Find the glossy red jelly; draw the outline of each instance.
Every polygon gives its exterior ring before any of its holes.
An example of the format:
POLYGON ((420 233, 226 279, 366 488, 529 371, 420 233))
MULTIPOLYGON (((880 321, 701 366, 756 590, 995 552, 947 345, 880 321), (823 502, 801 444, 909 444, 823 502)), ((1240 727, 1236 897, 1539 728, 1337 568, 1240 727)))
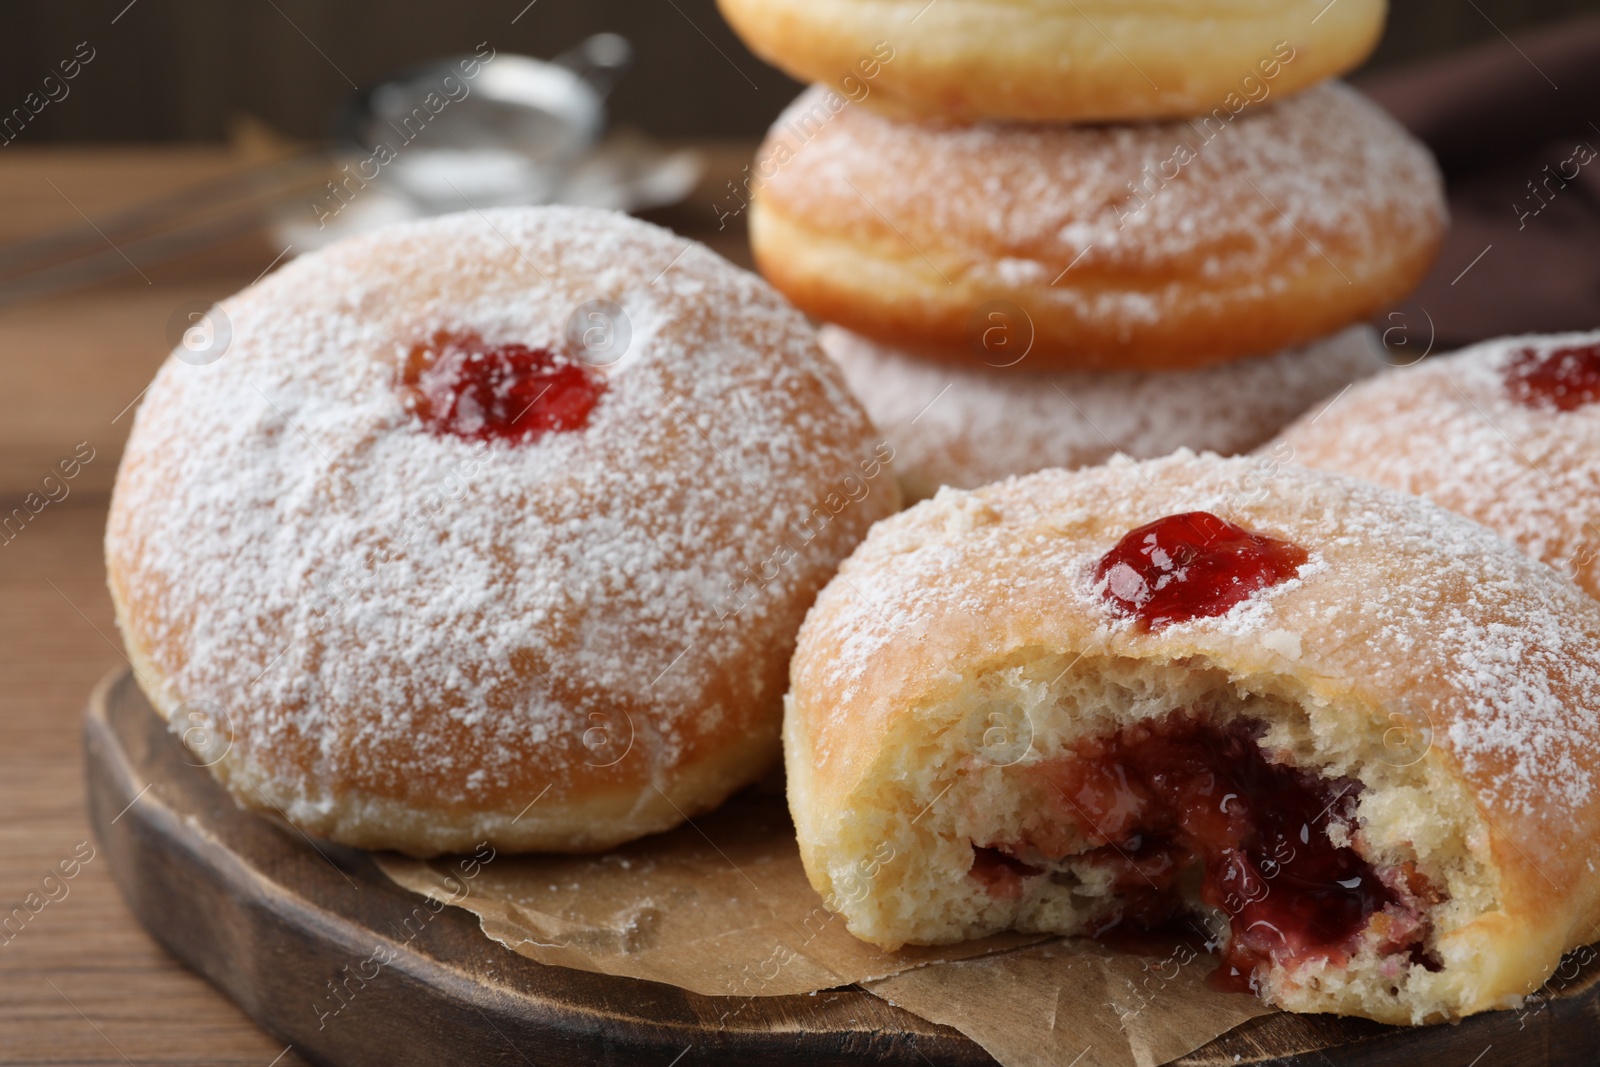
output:
POLYGON ((562 354, 517 344, 490 345, 474 334, 441 334, 412 349, 401 382, 409 405, 431 432, 478 440, 535 441, 546 433, 583 430, 607 385, 604 375, 562 354))
POLYGON ((1133 617, 1148 631, 1196 618, 1220 616, 1258 591, 1292 578, 1309 555, 1297 545, 1252 533, 1213 514, 1196 511, 1169 516, 1140 527, 1125 535, 1099 562, 1094 577, 1104 599, 1120 613, 1133 617))
POLYGON ((1022 894, 1024 877, 1033 876, 1043 873, 1041 869, 1030 866, 997 848, 974 847, 972 865, 968 873, 983 884, 989 895, 1002 900, 1018 899, 1022 894))
POLYGON ((1526 406, 1569 411, 1600 400, 1600 343, 1541 351, 1528 347, 1516 353, 1505 369, 1506 384, 1513 397, 1526 406))
POLYGON ((1320 958, 1342 964, 1370 922, 1386 936, 1382 951, 1419 954, 1426 931, 1415 904, 1428 898, 1426 883, 1413 871, 1379 873, 1352 849, 1333 843, 1329 828, 1349 829, 1360 785, 1268 762, 1255 740, 1263 727, 1247 719, 1216 727, 1205 717, 1180 712, 1077 745, 1076 754, 1038 769, 1061 802, 1058 816, 1086 835, 1091 849, 1077 854, 1111 871, 1121 906, 1102 931, 1160 929, 1183 912, 1179 884, 1199 874, 1200 899, 1229 916, 1232 934, 1214 980, 1228 988, 1247 989, 1258 964, 1320 958))

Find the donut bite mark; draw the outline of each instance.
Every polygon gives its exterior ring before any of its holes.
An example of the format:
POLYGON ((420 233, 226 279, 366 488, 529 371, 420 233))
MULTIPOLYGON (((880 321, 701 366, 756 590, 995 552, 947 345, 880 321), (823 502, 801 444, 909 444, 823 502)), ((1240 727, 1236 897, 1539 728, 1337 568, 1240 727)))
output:
POLYGON ((945 943, 1007 929, 1092 936, 1180 922, 1222 950, 1217 978, 1282 1007, 1417 1024, 1512 1005, 1541 985, 1566 950, 1595 939, 1600 885, 1582 846, 1600 826, 1600 604, 1482 528, 1421 500, 1351 479, 1285 466, 1263 485, 1249 462, 1181 452, 1167 459, 1021 477, 971 492, 948 490, 877 526, 809 614, 792 668, 785 732, 791 806, 809 878, 858 936, 881 946, 945 943))

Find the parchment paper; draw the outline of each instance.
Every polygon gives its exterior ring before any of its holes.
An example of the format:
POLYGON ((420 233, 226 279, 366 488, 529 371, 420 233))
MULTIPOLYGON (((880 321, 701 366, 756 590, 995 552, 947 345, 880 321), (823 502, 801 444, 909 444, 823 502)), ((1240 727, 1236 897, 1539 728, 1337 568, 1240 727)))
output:
POLYGON ((886 952, 853 938, 806 881, 782 794, 770 788, 748 791, 688 825, 594 856, 497 856, 479 866, 468 887, 450 857, 428 862, 384 853, 374 858, 389 877, 409 890, 471 910, 488 937, 539 963, 674 984, 701 994, 729 998, 731 1014, 749 997, 803 994, 857 983, 906 1010, 962 1031, 1007 1067, 1146 1067, 1180 1056, 1266 1010, 1252 997, 1213 991, 1204 980, 1214 965, 1199 936, 1148 955, 1116 951, 1090 941, 1006 935, 950 946, 886 952))
POLYGON ((953 1026, 1008 1067, 1156 1067, 1196 1049, 1243 1022, 1272 1011, 1253 996, 1215 991, 1205 980, 1216 961, 1197 944, 1176 944, 1162 955, 1142 956, 1120 953, 1087 939, 1062 939, 995 956, 924 968, 865 985, 873 994, 931 1021, 953 1026))
POLYGON ((375 857, 384 874, 409 890, 474 911, 485 934, 518 953, 542 963, 673 984, 701 994, 745 997, 803 994, 896 974, 932 962, 968 958, 1043 940, 1036 936, 1009 934, 951 946, 886 952, 852 937, 807 882, 782 794, 751 790, 684 826, 595 856, 502 855, 483 865, 466 892, 449 859, 422 861, 386 853, 375 857))

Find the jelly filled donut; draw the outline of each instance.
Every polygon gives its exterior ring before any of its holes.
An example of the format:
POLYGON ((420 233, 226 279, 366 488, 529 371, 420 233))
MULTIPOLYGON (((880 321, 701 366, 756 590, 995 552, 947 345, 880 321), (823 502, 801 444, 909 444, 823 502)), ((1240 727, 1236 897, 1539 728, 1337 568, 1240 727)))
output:
POLYGON ((1181 452, 1160 460, 1036 474, 968 492, 948 490, 876 526, 811 609, 794 658, 784 732, 790 801, 807 874, 856 935, 881 946, 954 941, 1007 929, 1080 935, 1184 923, 1196 945, 1215 937, 1222 950, 1216 978, 1282 1007, 1412 1024, 1513 1005, 1542 985, 1567 950, 1600 936, 1600 882, 1589 845, 1600 828, 1600 603, 1481 526, 1418 498, 1340 475, 1181 452))
POLYGON ((718 0, 724 16, 753 51, 802 81, 823 83, 893 112, 967 121, 990 118, 1041 121, 1131 120, 1197 114, 1266 92, 1289 94, 1355 67, 1369 54, 1381 33, 1386 6, 1383 0, 1290 0, 1229 0, 1176 4, 1154 0, 1045 0, 1026 4, 994 0, 718 0))
POLYGON ((391 228, 300 259, 220 305, 232 344, 203 367, 169 358, 145 396, 120 468, 105 542, 110 586, 132 663, 151 702, 237 799, 342 843, 426 854, 490 843, 500 849, 592 850, 672 826, 760 775, 776 760, 787 659, 804 612, 841 557, 899 500, 871 427, 802 317, 760 280, 671 232, 609 212, 539 207, 465 214, 391 228))
POLYGON ((930 361, 913 352, 897 350, 831 325, 819 331, 823 348, 842 368, 848 383, 895 450, 895 466, 903 493, 914 500, 932 496, 942 485, 970 489, 1008 476, 1053 467, 1074 468, 1101 463, 1119 453, 1134 459, 1159 457, 1183 446, 1226 454, 1243 453, 1262 444, 1317 401, 1384 368, 1383 348, 1372 328, 1360 325, 1300 349, 1184 372, 1028 372, 1025 365, 970 370, 930 361))
POLYGON ((1030 369, 1183 369, 1295 347, 1367 318, 1411 289, 1433 261, 1446 218, 1440 177, 1426 149, 1357 92, 1333 83, 1229 117, 1114 127, 948 126, 892 121, 853 105, 831 112, 825 93, 813 87, 778 119, 757 159, 750 223, 753 251, 763 273, 805 311, 889 345, 926 348, 954 362, 989 363, 982 346, 996 314, 1014 319, 1030 369))
POLYGON ((1349 474, 1429 498, 1444 507, 1483 523, 1600 597, 1600 332, 1502 338, 1383 375, 1352 390, 1319 419, 1299 421, 1284 432, 1283 441, 1298 463, 1349 474))

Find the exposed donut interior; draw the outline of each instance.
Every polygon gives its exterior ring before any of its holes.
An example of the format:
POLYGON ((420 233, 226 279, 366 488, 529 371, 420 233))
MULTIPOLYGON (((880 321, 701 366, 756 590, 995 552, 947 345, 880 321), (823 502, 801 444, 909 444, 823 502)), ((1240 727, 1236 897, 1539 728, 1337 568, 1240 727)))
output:
MULTIPOLYGON (((840 857, 872 857, 830 865, 830 883, 852 901, 851 929, 883 945, 945 943, 999 930, 1097 936, 1183 922, 1221 952, 1214 981, 1288 1007, 1420 1022, 1449 1016, 1472 951, 1455 934, 1498 906, 1499 878, 1485 856, 1485 824, 1439 760, 1430 759, 1430 730, 1407 709, 1371 703, 1356 684, 1293 670, 1305 647, 1301 636, 1257 621, 1249 632, 1272 654, 1244 673, 1155 641, 1141 658, 1080 648, 1018 647, 935 677, 931 704, 906 719, 871 776, 880 792, 859 798, 850 824, 834 827, 840 857)), ((1225 615, 1319 564, 1299 547, 1203 511, 1163 517, 1130 531, 1099 560, 1090 578, 1109 624, 1152 635, 1195 619, 1225 615)))
POLYGON ((1260 964, 1296 965, 1316 958, 1341 967, 1366 942, 1380 955, 1438 969, 1427 948, 1427 910, 1441 898, 1412 863, 1375 865, 1351 847, 1361 783, 1349 778, 1330 778, 1270 760, 1257 743, 1265 724, 1243 716, 1219 725, 1206 715, 1180 711, 1076 742, 1069 753, 1019 769, 1047 805, 1047 822, 1068 832, 974 843, 970 875, 993 897, 1021 897, 1028 879, 1046 877, 1079 884, 1108 881, 1112 902, 1087 933, 1102 934, 1117 928, 1158 929, 1198 903, 1212 924, 1226 923, 1229 932, 1214 979, 1231 988, 1250 989, 1260 964))

